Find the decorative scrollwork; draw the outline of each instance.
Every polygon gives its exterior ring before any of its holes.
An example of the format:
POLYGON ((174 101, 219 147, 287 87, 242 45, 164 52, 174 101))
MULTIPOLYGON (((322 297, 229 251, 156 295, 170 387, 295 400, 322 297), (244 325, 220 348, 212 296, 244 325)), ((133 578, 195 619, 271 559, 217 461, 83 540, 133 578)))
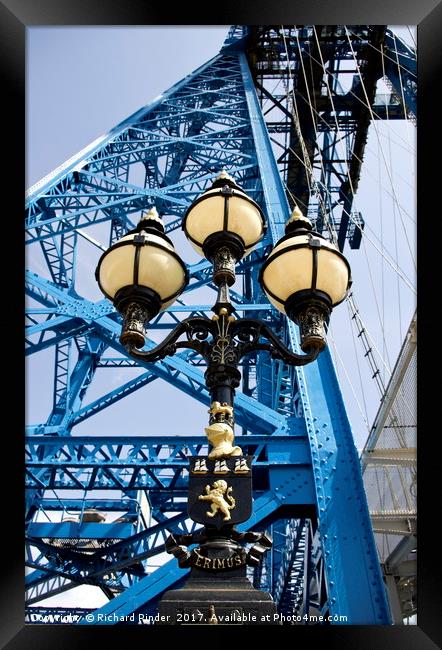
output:
POLYGON ((287 348, 264 322, 257 319, 242 319, 235 322, 232 327, 232 336, 242 342, 238 346, 238 361, 246 355, 254 351, 261 350, 266 350, 270 352, 273 358, 281 359, 290 365, 298 366, 307 364, 316 359, 321 349, 313 346, 307 354, 301 355, 294 353, 287 348), (259 338, 267 339, 268 343, 260 343, 259 338))
POLYGON ((190 341, 194 340, 203 341, 207 340, 212 333, 212 322, 207 320, 207 323, 203 323, 199 322, 196 324, 191 323, 193 322, 188 322, 186 334, 188 340, 190 341))
POLYGON ((126 345, 126 349, 132 357, 145 361, 156 361, 170 355, 174 354, 178 348, 190 348, 195 350, 207 361, 210 366, 225 365, 236 367, 241 359, 246 355, 257 350, 265 350, 271 353, 272 357, 280 359, 289 364, 297 366, 304 365, 316 359, 320 351, 320 346, 312 345, 308 354, 300 355, 292 352, 285 346, 265 323, 257 319, 246 319, 234 320, 233 317, 221 316, 211 320, 201 317, 193 317, 184 320, 174 328, 162 343, 149 351, 138 351, 133 344, 126 345), (177 341, 182 334, 186 335, 187 341, 177 341), (260 342, 263 338, 268 342, 260 342))
POLYGON ((212 347, 211 355, 210 357, 212 362, 216 364, 223 364, 236 365, 237 359, 237 355, 235 347, 232 343, 232 339, 229 337, 217 337, 216 342, 212 347))
POLYGON ((242 343, 246 343, 252 345, 258 342, 260 335, 260 326, 259 328, 254 325, 247 325, 238 330, 240 331, 235 333, 235 337, 242 343))
POLYGON ((127 351, 132 357, 149 362, 154 362, 174 354, 178 348, 188 348, 193 349, 200 353, 204 358, 208 359, 210 355, 210 344, 208 341, 210 335, 214 336, 214 325, 211 320, 200 317, 192 317, 181 321, 170 333, 161 344, 148 351, 138 351, 134 345, 129 344, 125 346, 127 351), (187 341, 178 341, 179 337, 185 333, 187 341))

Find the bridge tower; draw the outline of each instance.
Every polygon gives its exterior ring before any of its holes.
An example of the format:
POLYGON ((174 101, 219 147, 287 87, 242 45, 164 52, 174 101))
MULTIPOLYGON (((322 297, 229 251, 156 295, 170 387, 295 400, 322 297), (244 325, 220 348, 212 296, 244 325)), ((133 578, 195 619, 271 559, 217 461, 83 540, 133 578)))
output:
MULTIPOLYGON (((147 426, 144 435, 132 432, 129 412, 124 435, 115 435, 109 419, 108 435, 78 435, 75 427, 97 414, 137 392, 149 411, 158 407, 149 401, 149 386, 160 378, 192 398, 203 412, 210 402, 200 362, 190 350, 150 365, 132 361, 119 343, 120 318, 108 300, 91 301, 83 291, 85 241, 96 258, 138 220, 140 213, 155 204, 171 237, 178 237, 185 208, 225 169, 261 206, 269 224, 265 239, 240 265, 232 297, 238 315, 264 318, 294 351, 299 351, 297 327, 273 310, 257 283, 257 269, 281 235, 292 206, 297 203, 325 236, 357 250, 364 227, 362 216, 351 209, 358 184, 368 130, 371 120, 416 118, 415 53, 384 26, 232 26, 220 53, 31 188, 26 202, 26 232, 30 267, 26 274, 27 306, 27 355, 51 351, 54 362, 53 406, 45 421, 27 426, 26 449, 27 538, 26 547, 28 617, 37 612, 84 614, 85 609, 40 605, 42 601, 84 584, 99 587, 110 600, 94 612, 94 623, 100 614, 153 614, 164 590, 181 585, 187 572, 163 554, 168 534, 192 532, 194 524, 186 517, 187 456, 205 452, 206 438, 185 428, 168 436, 157 436, 147 426), (100 393, 99 375, 125 368, 137 369, 137 376, 100 393), (383 76, 392 88, 387 103, 376 96, 376 83, 383 76), (341 74, 352 75, 349 90, 342 91, 341 74), (344 140, 348 166, 342 167, 340 144, 344 140), (281 82, 284 91, 272 92, 272 82, 281 82)), ((374 541, 357 452, 330 352, 326 350, 310 366, 291 368, 261 352, 245 361, 236 401, 237 443, 255 458, 254 513, 244 529, 270 530, 274 546, 264 565, 250 574, 253 585, 270 591, 282 615, 330 615, 347 624, 389 624, 391 618, 374 541)), ((161 339, 180 318, 208 310, 215 294, 208 261, 189 263, 190 283, 180 300, 153 321, 150 334, 161 339)))

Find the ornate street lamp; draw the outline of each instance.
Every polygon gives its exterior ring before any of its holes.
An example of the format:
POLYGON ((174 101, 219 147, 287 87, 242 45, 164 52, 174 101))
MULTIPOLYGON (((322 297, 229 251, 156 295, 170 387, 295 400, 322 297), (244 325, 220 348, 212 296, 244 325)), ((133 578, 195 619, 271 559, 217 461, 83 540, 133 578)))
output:
MULTIPOLYGON (((171 619, 165 623, 194 622, 215 622, 220 612, 243 611, 275 614, 275 606, 269 595, 252 588, 245 576, 246 564, 256 565, 272 543, 266 534, 237 532, 235 524, 248 520, 252 509, 251 482, 251 457, 243 457, 241 448, 234 444, 234 395, 241 378, 238 367, 243 357, 258 350, 265 351, 288 364, 298 366, 313 362, 326 345, 325 328, 333 308, 345 299, 351 283, 350 265, 334 245, 312 230, 312 224, 296 207, 286 224, 285 233, 262 265, 259 278, 262 288, 274 306, 300 326, 302 355, 288 349, 263 320, 247 318, 236 319, 233 315, 234 308, 229 297, 229 287, 235 283, 235 265, 248 254, 265 235, 266 227, 262 210, 235 182, 226 172, 222 172, 210 188, 194 201, 184 216, 182 227, 193 248, 213 264, 213 283, 219 288, 212 318, 190 317, 180 322, 160 344, 149 350, 143 350, 147 323, 176 299, 188 282, 187 270, 164 231, 162 223, 154 207, 142 217, 136 228, 112 246, 99 260, 96 275, 100 288, 124 317, 120 342, 132 357, 146 362, 154 362, 175 353, 178 348, 189 348, 198 352, 206 362, 205 380, 211 396, 210 420, 206 432, 212 449, 208 455, 190 458, 188 512, 191 519, 205 525, 202 530, 192 535, 170 536, 166 548, 177 558, 181 567, 192 566, 191 577, 182 590, 166 592, 159 609, 171 619), (179 611, 199 611, 203 619, 179 620, 179 611), (227 604, 225 590, 216 587, 216 578, 226 584, 227 577, 232 580, 227 604), (248 542, 255 543, 247 553, 242 545, 248 542), (193 544, 200 544, 190 552, 185 548, 193 544)), ((259 624, 262 620, 242 621, 259 624)))
POLYGON ((184 263, 176 253, 172 242, 164 233, 164 227, 155 207, 143 215, 135 229, 129 232, 109 248, 100 258, 95 275, 101 290, 123 316, 123 327, 120 341, 124 346, 142 348, 145 342, 144 327, 152 318, 172 304, 188 283, 188 273, 184 263))
POLYGON ((322 349, 326 346, 324 325, 328 320, 333 308, 345 299, 351 284, 351 274, 350 267, 346 259, 334 245, 312 230, 311 223, 296 206, 285 227, 285 235, 279 241, 262 266, 259 277, 261 285, 269 300, 277 309, 299 325, 301 337, 301 347, 305 352, 309 349, 322 349))

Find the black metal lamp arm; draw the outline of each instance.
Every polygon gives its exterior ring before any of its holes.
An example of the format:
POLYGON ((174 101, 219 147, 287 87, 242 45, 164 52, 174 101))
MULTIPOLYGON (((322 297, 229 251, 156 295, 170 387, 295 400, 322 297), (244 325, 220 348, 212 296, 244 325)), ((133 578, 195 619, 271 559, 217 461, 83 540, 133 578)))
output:
POLYGON ((306 354, 302 355, 294 353, 287 348, 267 325, 258 319, 241 319, 232 324, 232 337, 236 337, 239 341, 238 359, 254 351, 263 350, 269 351, 273 358, 280 359, 290 365, 298 366, 305 365, 315 360, 318 356, 321 350, 319 347, 312 347, 310 351, 306 354), (259 342, 260 338, 267 339, 268 343, 259 342))
MULTIPOLYGON (((248 354, 258 350, 266 350, 275 358, 280 359, 289 365, 302 366, 315 360, 320 352, 320 348, 312 348, 306 355, 301 355, 291 352, 279 339, 265 323, 257 319, 239 319, 230 323, 230 329, 226 328, 223 340, 236 350, 236 362, 248 354), (260 342, 261 338, 267 339, 268 343, 260 342)), ((189 348, 198 352, 204 359, 210 363, 213 349, 220 339, 218 324, 214 321, 203 317, 191 317, 184 320, 173 329, 164 341, 149 351, 140 351, 133 345, 129 344, 125 346, 128 353, 134 358, 147 362, 154 362, 174 354, 178 348, 189 348), (178 341, 179 337, 185 333, 188 340, 178 341), (209 342, 209 336, 213 336, 213 341, 209 342)))
POLYGON ((203 317, 191 317, 178 324, 160 344, 148 351, 139 351, 134 345, 128 344, 124 347, 132 357, 146 362, 154 362, 173 355, 178 348, 188 348, 193 349, 199 353, 207 360, 210 355, 210 344, 207 340, 210 335, 216 336, 215 325, 211 320, 203 317), (186 334, 187 340, 181 341, 177 341, 182 334, 186 334))

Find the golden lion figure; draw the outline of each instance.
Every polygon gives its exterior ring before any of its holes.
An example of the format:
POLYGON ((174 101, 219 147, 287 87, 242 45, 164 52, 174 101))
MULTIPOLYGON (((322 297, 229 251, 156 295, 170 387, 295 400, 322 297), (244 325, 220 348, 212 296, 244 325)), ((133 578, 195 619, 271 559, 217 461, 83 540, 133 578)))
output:
POLYGON ((213 414, 211 415, 222 414, 225 418, 225 416, 232 417, 233 415, 233 407, 229 405, 225 402, 220 403, 219 401, 212 402, 208 413, 213 414))
POLYGON ((206 494, 198 496, 199 500, 204 501, 212 501, 211 510, 206 512, 207 516, 212 517, 219 511, 224 515, 223 521, 229 521, 231 518, 230 511, 235 507, 236 503, 235 499, 231 494, 232 488, 228 486, 226 481, 221 479, 213 482, 212 489, 208 484, 205 489, 206 494), (225 500, 227 499, 231 502, 229 503, 225 500))

